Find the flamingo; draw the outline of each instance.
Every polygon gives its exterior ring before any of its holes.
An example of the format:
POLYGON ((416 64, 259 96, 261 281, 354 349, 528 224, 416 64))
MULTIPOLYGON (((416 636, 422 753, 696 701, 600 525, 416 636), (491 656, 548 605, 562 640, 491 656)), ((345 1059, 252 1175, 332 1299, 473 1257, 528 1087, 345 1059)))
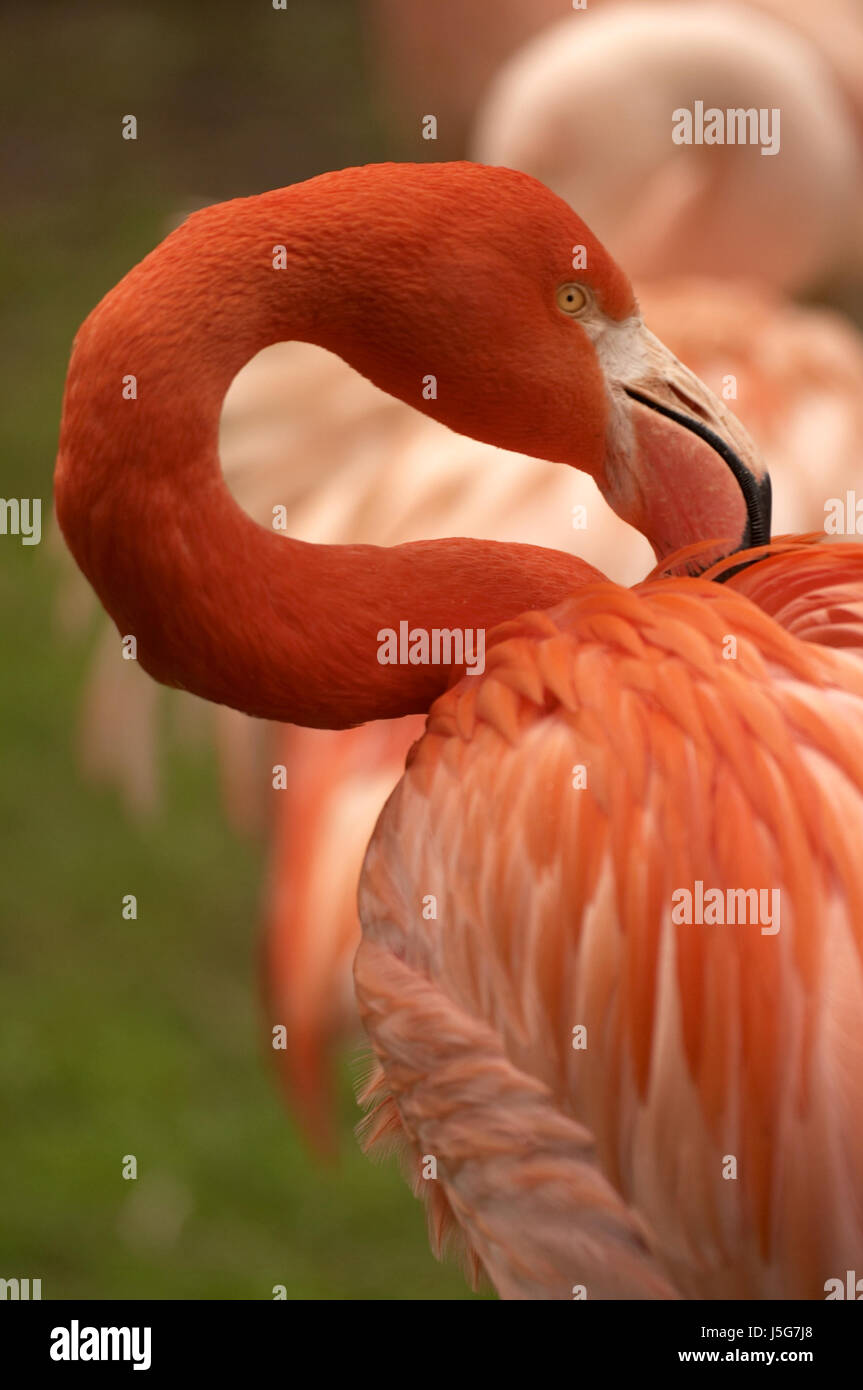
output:
POLYGON ((843 89, 822 52, 786 22, 748 6, 668 0, 628 0, 570 16, 539 32, 497 71, 480 108, 469 148, 479 162, 507 164, 534 174, 578 208, 639 284, 673 274, 753 280, 788 291, 808 287, 848 259, 858 235, 863 144, 843 89), (692 106, 693 94, 703 94, 706 106, 780 109, 780 152, 762 156, 760 145, 676 145, 671 138, 672 112, 692 106))
MULTIPOLYGON (((818 55, 777 25, 744 11, 691 3, 669 23, 669 5, 617 5, 569 17, 518 54, 498 75, 479 113, 472 142, 479 160, 526 168, 569 199, 579 195, 606 241, 641 272, 638 295, 660 337, 718 393, 729 372, 738 381, 738 407, 781 485, 774 514, 780 531, 821 526, 826 496, 842 496, 856 473, 857 444, 863 424, 863 354, 858 335, 834 313, 788 304, 775 286, 821 274, 837 253, 837 229, 849 224, 858 155, 847 115, 818 55), (619 98, 620 68, 637 63, 640 91, 673 107, 695 61, 721 105, 736 99, 744 69, 753 89, 781 85, 784 140, 780 177, 760 207, 753 237, 735 235, 741 212, 751 200, 747 151, 724 151, 721 198, 715 195, 716 150, 687 152, 691 160, 672 166, 678 196, 668 200, 667 120, 651 135, 619 98), (596 124, 636 160, 608 159, 596 141, 574 142, 569 133, 596 124), (692 234, 692 216, 709 201, 711 240, 692 234), (683 247, 699 275, 669 278, 683 247), (716 278, 715 271, 746 273, 743 281, 716 278), (770 286, 751 280, 757 272, 771 276, 770 286)), ((225 400, 219 448, 229 488, 253 516, 268 523, 274 501, 286 504, 292 533, 312 541, 396 543, 415 537, 461 533, 568 548, 575 541, 582 556, 622 583, 631 584, 649 569, 649 545, 603 506, 590 479, 498 451, 491 467, 486 447, 447 432, 352 373, 341 360, 304 342, 266 348, 233 382, 225 400), (577 506, 587 509, 588 529, 574 532, 570 521, 577 506)), ((212 726, 218 749, 227 812, 241 828, 269 827, 270 869, 264 912, 266 1015, 285 1019, 290 1041, 275 1057, 291 1103, 320 1147, 333 1147, 330 1056, 338 1039, 356 1026, 350 971, 359 933, 354 894, 364 851, 381 806, 423 724, 419 716, 345 737, 293 727, 259 727, 222 706, 205 713, 181 696, 173 711, 187 736, 212 726), (285 787, 263 794, 273 764, 289 770, 285 787)), ((113 633, 105 629, 88 685, 83 741, 88 771, 117 779, 134 809, 156 804, 158 691, 133 664, 118 661, 113 633)), ((382 7, 384 28, 401 45, 400 68, 405 69, 416 41, 401 29, 422 20, 407 6, 382 7)), ((500 53, 543 17, 497 11, 494 38, 500 53)), ((462 46, 465 64, 479 57, 476 44, 462 46)))
MULTIPOLYGON (((842 495, 856 476, 863 417, 863 346, 854 328, 835 312, 791 303, 782 291, 812 281, 840 260, 858 197, 859 139, 842 94, 818 50, 773 18, 737 6, 612 4, 561 20, 517 52, 495 77, 477 114, 471 142, 477 160, 532 172, 565 198, 590 205, 587 219, 638 273, 639 298, 658 334, 718 394, 730 375, 738 392, 737 406, 781 484, 774 517, 780 531, 822 527, 826 497, 842 495), (696 70, 701 88, 719 105, 778 102, 783 113, 783 155, 777 164, 748 149, 690 149, 669 146, 667 113, 688 97, 696 70), (621 87, 639 95, 622 103, 621 87)), ((417 516, 431 536, 458 526, 503 540, 505 518, 515 515, 523 538, 564 549, 576 539, 582 556, 627 585, 649 569, 647 547, 612 515, 598 516, 587 478, 577 492, 566 479, 530 472, 532 509, 503 489, 504 509, 477 495, 470 474, 499 478, 502 469, 392 401, 388 406, 338 360, 309 363, 307 344, 269 349, 235 381, 225 406, 236 438, 245 419, 244 459, 231 459, 247 506, 251 475, 271 470, 279 496, 286 467, 303 470, 296 420, 309 420, 325 384, 327 401, 350 400, 352 436, 337 475, 333 466, 332 406, 321 407, 318 456, 327 458, 326 525, 298 521, 306 538, 398 541, 419 534, 417 516), (562 525, 579 502, 590 511, 589 529, 566 535, 562 525), (266 446, 253 422, 269 413, 285 421, 266 446), (460 472, 455 508, 448 488, 450 459, 460 472), (414 506, 399 513, 404 490, 414 506), (383 417, 394 433, 382 438, 383 417)), ((276 735, 275 760, 292 771, 287 786, 273 798, 270 883, 264 910, 265 986, 269 1016, 286 1019, 292 1044, 277 1056, 289 1101, 318 1146, 333 1148, 330 1058, 337 1042, 356 1027, 349 973, 360 932, 353 895, 366 843, 420 725, 408 719, 402 728, 359 731, 347 751, 339 737, 289 729, 276 735)), ((411 25, 429 23, 411 7, 382 8, 401 45, 399 72, 410 71, 411 25)), ((511 44, 510 10, 497 14, 494 42, 511 44)), ((456 17, 436 14, 433 29, 453 35, 456 17)), ((462 64, 479 61, 477 44, 460 45, 462 64)), ((504 476, 519 478, 519 460, 513 459, 504 476)))
POLYGON ((125 277, 81 326, 68 371, 56 475, 56 509, 67 544, 122 635, 135 635, 140 663, 157 679, 261 717, 334 730, 429 710, 428 724, 372 838, 361 883, 356 992, 377 1065, 367 1087, 369 1144, 403 1142, 415 1185, 427 1199, 433 1245, 455 1231, 471 1266, 508 1298, 630 1297, 811 1296, 860 1249, 863 1163, 860 1076, 863 779, 862 548, 769 542, 769 478, 742 426, 644 327, 628 279, 572 209, 534 179, 505 169, 460 164, 366 166, 198 212, 125 277), (572 555, 531 546, 449 539, 393 547, 309 545, 261 528, 235 505, 220 474, 217 443, 220 402, 239 365, 267 342, 295 338, 319 342, 396 397, 476 439, 590 472, 614 509, 648 536, 663 572, 628 591, 572 555), (406 616, 418 628, 490 628, 485 674, 377 660, 380 632, 406 616), (675 891, 701 879, 721 889, 780 891, 782 931, 682 926, 671 918, 675 891), (587 247, 587 270, 572 278, 574 245, 587 247), (128 373, 139 382, 135 401, 121 397, 128 373), (285 247, 286 270, 273 269, 274 247, 285 247))

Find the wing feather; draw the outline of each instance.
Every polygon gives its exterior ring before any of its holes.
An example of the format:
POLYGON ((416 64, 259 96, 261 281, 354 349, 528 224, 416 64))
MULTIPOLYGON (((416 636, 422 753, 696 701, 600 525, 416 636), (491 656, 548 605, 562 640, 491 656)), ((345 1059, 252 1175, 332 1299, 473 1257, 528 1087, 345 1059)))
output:
MULTIPOLYGON (((590 1138, 579 1162, 592 1164, 632 1215, 657 1266, 685 1296, 822 1297, 824 1281, 849 1267, 863 1235, 863 1038, 863 855, 863 668, 854 651, 795 639, 733 587, 683 579, 629 592, 598 584, 547 615, 531 615, 501 631, 479 689, 468 678, 436 704, 405 778, 388 804, 369 852, 360 895, 366 943, 389 950, 448 1002, 458 1018, 482 1021, 509 1067, 514 1095, 525 1077, 546 1086, 553 1107, 590 1138), (719 889, 725 922, 675 921, 675 894, 719 889), (417 908, 422 893, 434 894, 437 916, 426 921, 417 908), (587 1047, 573 1047, 573 1029, 585 1028, 587 1047), (737 658, 727 658, 726 635, 737 637, 737 658)), ((582 1201, 559 1213, 569 1235, 558 1238, 553 1274, 523 1274, 525 1290, 608 1282, 598 1273, 621 1254, 613 1241, 600 1256, 584 1234, 596 1231, 588 1183, 582 1201)), ((528 1221, 515 1164, 486 1185, 464 1187, 457 1168, 441 1173, 446 1196, 482 1263, 484 1203, 509 1203, 511 1222, 528 1221)), ((480 1151, 490 1110, 479 1083, 460 1120, 480 1151)), ((433 1075, 415 1096, 413 1116, 436 1105, 433 1075)), ((822 577, 817 604, 831 603, 823 557, 807 551, 822 577)), ((388 1044, 372 1026, 372 1041, 389 1078, 388 1044)), ((800 590, 793 620, 805 626, 800 590)))

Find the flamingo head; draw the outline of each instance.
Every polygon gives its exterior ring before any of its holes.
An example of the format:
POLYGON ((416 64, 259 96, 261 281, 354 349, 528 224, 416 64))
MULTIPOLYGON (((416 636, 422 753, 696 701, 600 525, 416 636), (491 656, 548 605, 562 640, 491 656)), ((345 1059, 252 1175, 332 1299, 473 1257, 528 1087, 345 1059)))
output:
POLYGON ((351 253, 327 264, 333 293, 323 319, 316 314, 313 335, 386 390, 459 432, 493 445, 572 466, 591 475, 613 510, 647 536, 660 560, 684 545, 717 541, 705 559, 769 540, 771 483, 753 443, 736 418, 644 325, 628 278, 569 205, 531 177, 503 168, 458 164, 377 166, 355 171, 358 186, 374 174, 374 238, 361 235, 359 186, 344 201, 342 232, 351 253))

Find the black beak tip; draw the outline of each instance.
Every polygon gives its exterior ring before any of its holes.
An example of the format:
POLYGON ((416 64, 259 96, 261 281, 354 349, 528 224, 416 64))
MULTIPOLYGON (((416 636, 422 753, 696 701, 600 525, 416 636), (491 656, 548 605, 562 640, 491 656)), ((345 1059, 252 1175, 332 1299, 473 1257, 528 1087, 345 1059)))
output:
POLYGON ((760 480, 756 478, 741 466, 750 481, 748 488, 741 483, 747 505, 747 521, 740 549, 769 544, 771 536, 772 498, 772 488, 770 476, 766 472, 760 480))

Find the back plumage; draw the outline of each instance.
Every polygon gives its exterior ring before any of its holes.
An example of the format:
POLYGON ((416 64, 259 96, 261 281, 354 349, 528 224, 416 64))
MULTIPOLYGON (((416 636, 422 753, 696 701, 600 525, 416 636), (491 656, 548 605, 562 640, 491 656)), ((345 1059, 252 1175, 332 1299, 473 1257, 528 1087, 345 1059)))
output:
POLYGON ((365 933, 355 965, 361 1012, 381 1068, 368 1089, 367 1135, 404 1138, 416 1187, 429 1197, 433 1244, 453 1225, 503 1297, 569 1298, 583 1284, 588 1297, 823 1298, 825 1281, 854 1267, 863 1234, 863 861, 863 550, 856 546, 781 547, 726 582, 655 578, 630 591, 596 583, 556 608, 497 629, 482 682, 466 679, 436 702, 404 778, 386 806, 367 857, 359 898, 365 933), (765 890, 776 920, 723 925, 674 922, 675 893, 707 889, 765 890), (437 1161, 436 1181, 419 1176, 429 1156, 437 1161))

